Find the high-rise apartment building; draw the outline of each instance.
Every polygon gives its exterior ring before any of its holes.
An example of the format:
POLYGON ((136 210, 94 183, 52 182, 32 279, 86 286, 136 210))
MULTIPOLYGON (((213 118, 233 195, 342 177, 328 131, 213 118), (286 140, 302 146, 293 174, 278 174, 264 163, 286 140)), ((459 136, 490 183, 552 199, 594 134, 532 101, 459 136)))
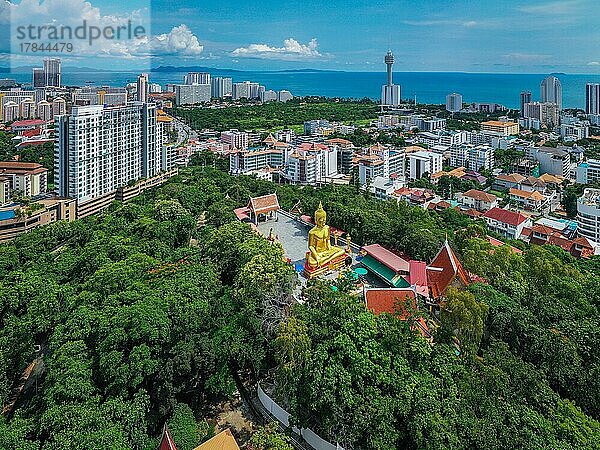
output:
POLYGON ((215 77, 211 79, 211 96, 215 98, 222 98, 226 96, 230 96, 232 93, 232 78, 224 77, 215 77))
POLYGON ((540 103, 553 103, 557 104, 559 110, 562 110, 562 87, 561 83, 559 79, 553 76, 550 76, 542 80, 540 87, 540 103))
POLYGON ((36 116, 36 102, 32 99, 26 99, 20 102, 20 117, 24 119, 34 119, 36 116))
POLYGON ((482 169, 492 170, 494 166, 494 149, 488 145, 482 145, 465 144, 458 146, 453 146, 451 150, 451 160, 450 165, 453 167, 465 167, 465 169, 473 171, 479 171, 482 169))
POLYGON ((600 83, 586 83, 586 106, 585 108, 586 114, 596 115, 600 114, 600 83))
POLYGON ((61 60, 58 58, 46 58, 43 62, 43 68, 45 80, 45 86, 60 87, 61 85, 61 60))
POLYGON ((287 90, 282 90, 277 93, 277 100, 280 102, 286 102, 293 99, 293 96, 291 92, 287 90))
POLYGON ((161 128, 157 125, 156 108, 154 104, 136 102, 128 105, 109 107, 98 105, 73 107, 70 114, 60 116, 56 119, 57 137, 55 144, 55 180, 57 195, 77 199, 79 204, 92 201, 110 194, 134 180, 152 177, 167 169, 162 166, 162 143, 161 128))
POLYGON ((232 88, 232 97, 235 101, 243 98, 250 98, 250 82, 246 81, 245 82, 233 83, 232 88))
POLYGON ((532 95, 531 91, 522 91, 520 94, 520 117, 523 118, 525 117, 525 105, 532 102, 532 95))
POLYGON ((137 83, 136 99, 140 102, 147 102, 148 98, 149 86, 148 74, 143 73, 138 76, 137 83))
POLYGON ((266 90, 262 92, 261 93, 260 100, 263 102, 273 101, 277 101, 278 97, 277 93, 273 90, 266 90))
POLYGON ((211 102, 211 84, 193 84, 189 85, 185 84, 183 85, 175 85, 175 100, 177 105, 186 105, 211 102))
POLYGON ((149 93, 162 93, 162 87, 160 84, 156 83, 150 83, 149 86, 149 93))
POLYGON ((32 71, 32 75, 33 87, 36 88, 46 87, 46 82, 44 70, 43 68, 33 68, 32 71))
POLYGON ((407 168, 409 181, 416 180, 422 178, 425 174, 432 175, 442 170, 442 155, 429 151, 419 151, 407 154, 407 168))
POLYGON ((20 110, 19 105, 14 101, 7 101, 3 106, 3 117, 2 122, 11 122, 17 120, 20 116, 20 110))
POLYGON ((66 113, 66 101, 61 97, 57 97, 53 99, 52 104, 52 115, 55 116, 62 115, 66 113))
POLYGON ((211 80, 210 73, 204 72, 189 72, 184 78, 184 84, 188 85, 199 84, 211 84, 211 80))
POLYGON ((53 116, 52 113, 52 108, 50 104, 50 103, 45 100, 43 100, 37 104, 37 115, 40 119, 45 121, 47 122, 51 120, 53 116))
POLYGON ((557 104, 553 102, 532 102, 524 105, 524 118, 539 120, 541 124, 551 128, 555 127, 559 125, 560 112, 557 104))
POLYGON ((451 93, 446 96, 446 110, 450 112, 458 112, 462 109, 463 99, 462 95, 458 93, 451 93))

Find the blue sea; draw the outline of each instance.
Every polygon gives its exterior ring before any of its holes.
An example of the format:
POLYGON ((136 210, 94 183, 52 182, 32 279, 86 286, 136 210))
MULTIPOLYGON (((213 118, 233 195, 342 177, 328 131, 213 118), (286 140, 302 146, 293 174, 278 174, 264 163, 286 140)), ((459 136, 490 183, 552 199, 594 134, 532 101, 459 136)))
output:
MULTIPOLYGON (((462 94, 464 102, 495 102, 511 108, 519 108, 519 93, 524 90, 531 90, 534 100, 539 100, 539 87, 541 80, 548 74, 508 74, 486 73, 432 72, 394 72, 394 82, 401 85, 402 99, 417 99, 418 103, 438 104, 445 103, 445 97, 448 93, 457 92, 462 94)), ((248 80, 258 82, 273 90, 287 89, 297 96, 314 95, 332 97, 379 99, 381 86, 386 82, 386 72, 341 72, 300 71, 280 72, 215 70, 209 70, 213 76, 230 76, 236 81, 248 80)), ((69 72, 67 68, 63 68, 63 84, 72 86, 77 85, 122 86, 137 79, 138 72, 69 72)), ((563 107, 568 108, 583 108, 585 101, 585 83, 590 82, 600 82, 600 73, 587 75, 565 74, 553 74, 561 80, 563 91, 563 107)), ((186 72, 150 72, 150 81, 164 85, 168 83, 181 83, 186 72)), ((21 82, 31 82, 31 73, 1 74, 1 77, 12 77, 21 82)))

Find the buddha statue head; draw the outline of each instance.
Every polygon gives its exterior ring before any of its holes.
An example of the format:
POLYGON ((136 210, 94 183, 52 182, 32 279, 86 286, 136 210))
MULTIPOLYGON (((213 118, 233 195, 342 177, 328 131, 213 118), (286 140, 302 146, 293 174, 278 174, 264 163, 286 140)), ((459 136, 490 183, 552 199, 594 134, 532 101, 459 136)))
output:
POLYGON ((325 209, 324 211, 321 201, 318 208, 315 212, 315 217, 314 215, 315 222, 318 227, 321 227, 325 225, 326 219, 326 214, 325 209))

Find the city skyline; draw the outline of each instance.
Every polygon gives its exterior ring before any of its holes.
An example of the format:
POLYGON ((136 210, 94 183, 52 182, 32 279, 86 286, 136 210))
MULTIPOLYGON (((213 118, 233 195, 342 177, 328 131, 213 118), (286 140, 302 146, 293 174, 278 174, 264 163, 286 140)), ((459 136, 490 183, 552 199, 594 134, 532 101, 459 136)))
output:
MULTIPOLYGON (((392 49, 396 59, 395 71, 441 71, 505 73, 600 73, 600 63, 594 44, 600 37, 600 30, 594 28, 593 2, 589 0, 549 1, 521 4, 515 2, 499 4, 487 1, 476 4, 459 3, 448 5, 436 0, 415 8, 396 1, 386 1, 376 7, 359 0, 342 8, 310 1, 301 5, 271 3, 251 4, 235 0, 222 5, 206 4, 199 6, 187 1, 168 3, 161 0, 151 3, 136 0, 125 5, 110 0, 88 6, 81 0, 49 0, 37 6, 30 2, 10 3, 3 0, 0 10, 8 12, 1 21, 14 23, 29 20, 41 23, 58 20, 74 26, 89 16, 98 25, 138 17, 150 33, 145 39, 129 42, 100 42, 90 51, 98 54, 56 55, 64 58, 66 67, 102 67, 111 57, 111 68, 118 70, 157 67, 161 65, 200 66, 246 70, 278 70, 306 68, 355 71, 379 71, 382 52, 392 49)), ((13 54, 10 62, 13 67, 33 65, 34 56, 13 54)), ((1 50, 5 53, 13 36, 10 27, 0 32, 1 50)))

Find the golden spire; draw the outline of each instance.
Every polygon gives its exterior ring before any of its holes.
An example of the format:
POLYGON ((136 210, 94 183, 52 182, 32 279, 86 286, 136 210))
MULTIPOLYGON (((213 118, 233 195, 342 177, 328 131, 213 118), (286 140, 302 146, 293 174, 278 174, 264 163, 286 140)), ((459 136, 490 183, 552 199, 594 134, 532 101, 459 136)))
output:
POLYGON ((324 209, 323 210, 322 202, 320 201, 318 209, 316 210, 314 214, 315 222, 316 223, 318 222, 318 218, 323 217, 325 220, 326 216, 326 213, 324 209))

